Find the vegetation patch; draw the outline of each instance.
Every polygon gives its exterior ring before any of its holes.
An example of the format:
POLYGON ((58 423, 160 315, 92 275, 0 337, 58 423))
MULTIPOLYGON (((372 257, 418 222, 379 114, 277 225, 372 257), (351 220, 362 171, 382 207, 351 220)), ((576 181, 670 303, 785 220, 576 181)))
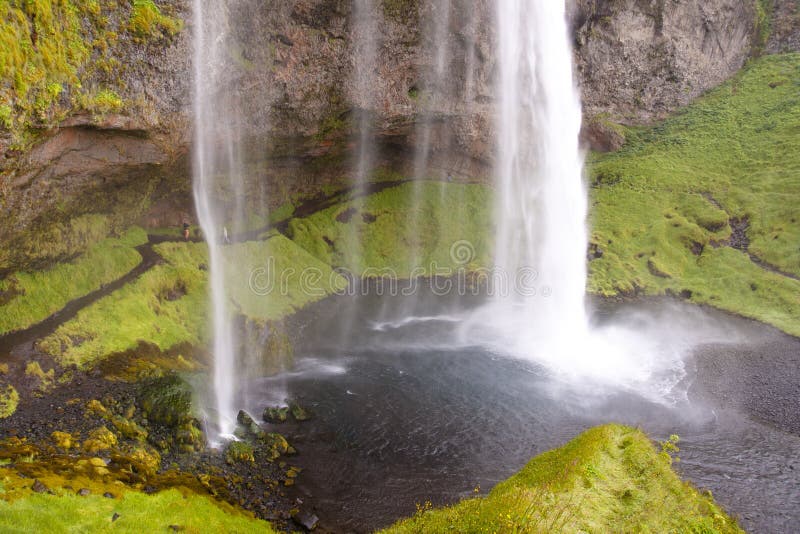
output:
POLYGON ((80 311, 75 318, 62 325, 52 334, 39 343, 40 349, 53 356, 64 366, 72 364, 82 367, 97 361, 108 355, 133 349, 143 340, 165 351, 183 342, 197 345, 206 340, 207 254, 205 245, 199 243, 165 242, 153 247, 166 261, 154 267, 129 284, 80 311), (158 297, 180 286, 184 294, 173 300, 158 297))
POLYGON ((182 21, 168 16, 164 15, 156 4, 151 0, 134 0, 129 24, 132 33, 139 38, 147 38, 151 37, 160 38, 166 36, 172 36, 179 32, 182 28, 182 21))
POLYGON ((606 425, 589 430, 564 446, 537 456, 516 475, 496 486, 487 496, 468 499, 445 509, 432 509, 429 503, 418 505, 418 514, 387 529, 387 533, 420 532, 432 533, 457 532, 602 532, 611 530, 621 532, 676 532, 741 533, 739 526, 719 508, 708 494, 702 494, 679 478, 672 469, 670 452, 674 450, 673 437, 660 453, 641 431, 618 425, 606 425))
POLYGON ((265 241, 249 241, 224 247, 228 290, 234 306, 238 312, 257 322, 280 319, 293 313, 306 305, 321 299, 347 287, 347 281, 327 264, 283 236, 277 235, 265 241))
POLYGON ((485 186, 456 184, 441 182, 419 182, 399 185, 363 198, 352 199, 302 219, 294 219, 289 222, 288 232, 293 241, 327 264, 365 278, 388 276, 408 277, 452 274, 459 269, 469 270, 490 265, 490 240, 492 197, 491 190, 485 186))
POLYGON ((62 308, 71 301, 99 289, 104 285, 119 278, 131 270, 141 261, 141 257, 134 247, 147 242, 146 232, 138 228, 133 228, 118 238, 108 238, 94 245, 86 252, 70 262, 60 263, 45 271, 17 272, 0 281, 0 295, 6 294, 11 296, 6 299, 0 298, 0 334, 6 333, 26 328, 45 319, 62 308))
POLYGON ((7 384, 0 386, 0 418, 7 418, 14 414, 17 408, 19 401, 19 395, 16 389, 10 384, 7 384))
MULTIPOLYGON (((144 341, 164 352, 181 344, 200 345, 208 341, 207 292, 208 261, 206 245, 202 243, 166 242, 153 247, 166 261, 143 274, 136 280, 80 311, 76 317, 62 325, 52 334, 39 343, 40 349, 55 357, 60 364, 84 366, 95 363, 112 354, 132 351, 144 341)), ((262 324, 288 315, 308 304, 346 287, 346 280, 325 264, 286 238, 278 235, 267 240, 238 243, 223 247, 229 277, 227 283, 234 311, 262 324)))
POLYGON ((173 36, 182 29, 182 21, 163 14, 153 0, 134 0, 132 4, 118 0, 100 2, 96 0, 8 0, 0 3, 0 114, 0 127, 12 131, 17 145, 24 145, 31 129, 51 125, 62 119, 73 109, 83 108, 95 112, 120 111, 123 101, 110 89, 97 90, 91 81, 93 72, 97 71, 109 79, 120 66, 110 49, 119 41, 120 33, 129 33, 139 42, 173 36), (129 23, 119 22, 120 12, 125 13, 130 8, 129 23))
POLYGON ((170 490, 151 495, 135 492, 127 492, 119 498, 111 499, 98 495, 80 496, 66 492, 57 495, 35 494, 9 502, 0 500, 0 531, 15 531, 23 524, 28 531, 59 533, 64 532, 100 532, 112 529, 116 532, 161 532, 172 531, 195 532, 273 532, 270 525, 247 514, 224 510, 209 498, 193 494, 183 494, 177 490, 170 490))
POLYGON ((589 291, 608 296, 627 294, 682 294, 697 303, 707 304, 766 322, 800 336, 800 282, 792 277, 800 276, 800 208, 795 200, 800 182, 800 53, 761 57, 747 66, 740 74, 657 127, 628 129, 626 146, 618 152, 594 157, 589 164, 593 260, 590 264, 589 291), (745 236, 734 236, 732 226, 738 226, 745 236))

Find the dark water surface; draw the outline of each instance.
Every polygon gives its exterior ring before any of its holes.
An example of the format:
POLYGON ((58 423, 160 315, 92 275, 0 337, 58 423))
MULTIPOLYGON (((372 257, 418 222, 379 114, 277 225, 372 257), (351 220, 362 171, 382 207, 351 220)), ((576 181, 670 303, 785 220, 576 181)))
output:
POLYGON ((288 397, 301 399, 316 414, 312 422, 282 426, 301 452, 295 462, 305 468, 296 488, 314 505, 325 527, 340 531, 371 531, 415 512, 415 504, 429 500, 436 505, 455 502, 480 487, 482 493, 520 469, 531 457, 568 441, 588 427, 614 421, 642 427, 656 440, 677 432, 681 436, 679 472, 700 488, 710 489, 717 500, 751 532, 796 532, 800 521, 800 391, 800 341, 753 322, 665 302, 619 306, 602 304, 593 317, 599 324, 639 317, 639 328, 666 331, 684 351, 675 372, 681 376, 668 402, 638 390, 565 379, 534 360, 517 359, 461 340, 455 332, 462 323, 454 310, 464 307, 448 299, 405 299, 398 297, 337 297, 323 302, 300 315, 297 326, 303 332, 295 350, 296 371, 255 383, 260 396, 250 400, 252 412, 288 397))

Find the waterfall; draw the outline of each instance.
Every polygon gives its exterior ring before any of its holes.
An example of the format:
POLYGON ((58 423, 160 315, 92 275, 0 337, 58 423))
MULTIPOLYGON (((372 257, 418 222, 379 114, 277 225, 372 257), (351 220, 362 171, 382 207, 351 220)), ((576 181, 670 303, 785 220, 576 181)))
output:
POLYGON ((564 0, 503 0, 496 3, 497 66, 495 72, 497 102, 495 131, 496 153, 495 169, 496 193, 495 265, 492 287, 495 298, 466 325, 467 333, 517 356, 533 359, 551 368, 569 373, 583 369, 589 330, 585 304, 587 231, 586 227, 587 203, 579 138, 582 117, 580 99, 573 75, 573 62, 564 0))
POLYGON ((245 194, 243 181, 240 130, 241 119, 236 94, 229 86, 231 75, 229 71, 228 42, 231 37, 226 2, 211 0, 194 0, 194 49, 193 53, 194 69, 194 125, 193 190, 198 220, 208 245, 209 259, 209 276, 213 333, 213 388, 215 420, 211 420, 212 441, 215 433, 223 436, 232 434, 235 427, 236 349, 236 339, 226 281, 223 234, 242 227, 245 194))
POLYGON ((375 145, 373 141, 374 133, 372 117, 376 108, 375 94, 378 81, 376 76, 378 47, 378 6, 370 0, 355 0, 353 14, 353 36, 354 46, 353 59, 354 63, 353 76, 354 100, 359 108, 358 119, 359 140, 357 150, 358 152, 354 176, 354 188, 357 190, 364 187, 374 166, 375 145))
POLYGON ((496 266, 517 278, 518 286, 510 298, 538 335, 539 341, 546 338, 562 341, 582 336, 587 328, 584 300, 586 283, 587 203, 582 171, 583 163, 579 143, 581 120, 580 100, 574 80, 564 1, 542 0, 535 1, 508 0, 497 3, 499 72, 498 84, 499 106, 497 130, 498 159, 496 171, 498 183, 496 266), (526 276, 535 284, 521 288, 526 276))
POLYGON ((583 157, 578 143, 582 117, 580 100, 573 73, 573 60, 564 0, 503 0, 496 2, 497 67, 495 71, 497 100, 496 121, 496 204, 495 267, 492 284, 494 297, 462 326, 461 337, 468 342, 487 345, 499 353, 536 362, 559 377, 551 385, 584 383, 585 397, 600 396, 611 387, 638 391, 643 397, 671 404, 686 393, 678 386, 685 375, 683 363, 684 346, 668 339, 654 339, 631 322, 591 328, 585 304, 587 273, 587 193, 583 179, 583 157))

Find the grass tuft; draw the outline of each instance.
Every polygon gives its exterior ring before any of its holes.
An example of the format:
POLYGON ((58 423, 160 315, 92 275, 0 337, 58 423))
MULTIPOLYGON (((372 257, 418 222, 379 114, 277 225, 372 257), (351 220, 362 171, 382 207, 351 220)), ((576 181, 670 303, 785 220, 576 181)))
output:
POLYGON ((533 533, 562 532, 699 532, 720 534, 742 532, 734 520, 728 517, 711 499, 680 479, 671 468, 671 459, 668 454, 658 451, 641 431, 619 425, 605 425, 588 430, 561 448, 546 452, 534 458, 517 474, 496 486, 487 496, 468 499, 449 507, 434 510, 429 503, 419 505, 416 515, 385 530, 386 533, 502 532, 533 533))

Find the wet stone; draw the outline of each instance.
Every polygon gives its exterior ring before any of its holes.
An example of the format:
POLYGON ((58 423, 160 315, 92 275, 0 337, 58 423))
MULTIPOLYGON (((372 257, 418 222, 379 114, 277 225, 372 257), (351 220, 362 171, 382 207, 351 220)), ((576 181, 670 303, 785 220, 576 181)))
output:
POLYGON ((115 498, 115 495, 109 492, 105 492, 103 495, 103 497, 113 499, 115 498))
POLYGON ((302 527, 308 531, 314 530, 318 526, 319 519, 316 515, 312 513, 307 511, 302 510, 292 515, 292 519, 297 525, 302 527))
POLYGON ((76 493, 80 496, 87 496, 91 494, 91 491, 87 488, 82 488, 76 493))
POLYGON ((311 415, 310 412, 298 403, 293 402, 289 404, 289 409, 293 417, 296 421, 301 422, 311 419, 311 415))
POLYGON ((40 481, 36 479, 33 484, 31 488, 33 492, 40 493, 44 493, 49 491, 47 487, 40 481))
POLYGON ((283 423, 287 421, 289 412, 289 407, 268 407, 264 409, 263 416, 264 421, 275 424, 283 423))

